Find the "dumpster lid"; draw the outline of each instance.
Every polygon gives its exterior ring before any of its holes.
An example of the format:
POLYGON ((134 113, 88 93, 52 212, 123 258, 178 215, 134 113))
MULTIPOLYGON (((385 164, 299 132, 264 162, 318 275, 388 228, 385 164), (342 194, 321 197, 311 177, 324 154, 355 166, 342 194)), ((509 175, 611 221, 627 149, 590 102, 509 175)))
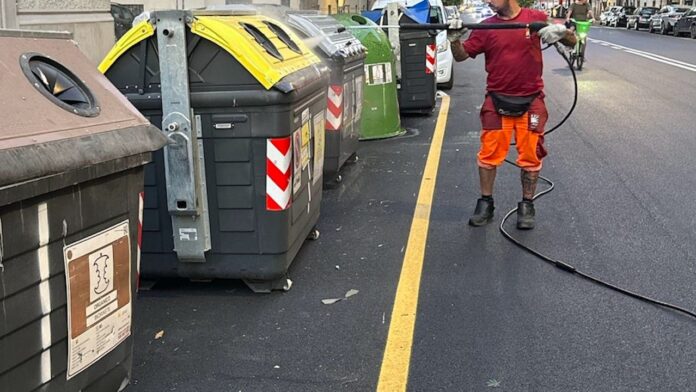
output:
MULTIPOLYGON (((233 10, 205 10, 187 13, 187 23, 192 33, 215 43, 235 58, 264 88, 269 89, 285 78, 303 69, 322 62, 311 51, 301 39, 280 22, 263 15, 240 14, 233 10)), ((98 67, 103 74, 124 54, 132 47, 141 41, 153 35, 156 27, 157 12, 153 12, 152 17, 135 26, 118 41, 98 67)))
POLYGON ((17 34, 10 35, 3 33, 0 37, 0 63, 4 63, 3 76, 0 80, 0 91, 6 92, 0 110, 3 121, 2 132, 0 136, 0 187, 95 164, 159 149, 166 141, 165 137, 144 118, 118 91, 105 77, 97 72, 73 41, 63 34, 32 33, 23 39, 17 34), (107 139, 114 140, 115 133, 130 132, 130 141, 124 139, 124 146, 105 143, 107 139))
POLYGON ((318 46, 324 53, 330 57, 341 57, 346 58, 362 54, 367 50, 356 37, 333 18, 329 16, 320 14, 318 11, 300 11, 298 12, 288 12, 287 17, 287 21, 289 25, 297 29, 307 36, 310 40, 319 39, 318 46))
POLYGON ((232 4, 228 5, 215 5, 209 6, 204 9, 200 10, 193 10, 192 13, 195 16, 235 16, 254 15, 258 14, 257 9, 253 6, 246 4, 232 4))
POLYGON ((72 33, 68 31, 50 31, 28 30, 4 29, 0 29, 0 37, 28 38, 43 38, 66 39, 72 39, 72 33))

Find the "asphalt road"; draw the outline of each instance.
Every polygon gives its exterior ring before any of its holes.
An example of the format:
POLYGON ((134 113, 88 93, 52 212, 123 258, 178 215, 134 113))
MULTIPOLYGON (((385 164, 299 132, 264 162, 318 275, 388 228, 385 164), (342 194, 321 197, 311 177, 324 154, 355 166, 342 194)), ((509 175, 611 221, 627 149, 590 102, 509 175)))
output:
MULTIPOLYGON (((687 391, 696 386, 696 320, 628 298, 561 271, 515 248, 498 233, 497 222, 520 198, 518 171, 511 167, 501 168, 496 187, 497 223, 476 230, 465 225, 478 193, 475 156, 478 145, 478 109, 483 97, 485 78, 482 58, 458 64, 434 201, 422 280, 409 383, 410 391, 687 391)), ((305 244, 290 271, 295 286, 289 292, 255 296, 240 282, 193 283, 168 279, 141 293, 136 305, 134 380, 128 391, 373 391, 378 377, 399 273, 422 171, 437 116, 405 118, 406 136, 361 144, 360 161, 347 169, 341 188, 325 191, 320 224, 321 239, 305 244), (341 296, 353 288, 360 293, 335 305, 322 305, 321 299, 341 296)), ((546 141, 550 152, 542 173, 556 182, 556 190, 537 202, 538 225, 533 232, 518 233, 510 224, 510 230, 531 246, 595 275, 640 292, 694 309, 695 210, 696 124, 696 41, 616 29, 593 28, 586 67, 578 76, 580 97, 573 117, 546 141)), ((553 48, 545 53, 546 95, 552 124, 561 118, 570 105, 573 91, 572 78, 553 48)))
MULTIPOLYGON (((687 391, 695 387, 696 323, 691 319, 632 299, 570 275, 521 252, 502 238, 496 225, 474 230, 463 225, 478 196, 475 162, 477 123, 471 119, 482 99, 483 80, 482 59, 459 65, 453 106, 461 110, 452 112, 442 159, 447 163, 441 171, 422 285, 409 388, 414 391, 484 391, 497 384, 502 391, 687 391)), ((564 259, 580 269, 642 293, 696 309, 694 262, 694 174, 696 72, 594 42, 588 47, 586 68, 578 75, 579 105, 569 123, 548 138, 549 155, 542 173, 556 182, 557 190, 537 202, 538 228, 522 234, 510 227, 524 242, 554 257, 564 259)), ((592 29, 594 39, 685 61, 695 57, 696 42, 622 30, 592 29)), ((573 88, 569 72, 552 48, 545 56, 546 95, 553 125, 570 106, 573 88)), ((501 170, 495 195, 499 218, 520 199, 519 173, 509 166, 501 170)))

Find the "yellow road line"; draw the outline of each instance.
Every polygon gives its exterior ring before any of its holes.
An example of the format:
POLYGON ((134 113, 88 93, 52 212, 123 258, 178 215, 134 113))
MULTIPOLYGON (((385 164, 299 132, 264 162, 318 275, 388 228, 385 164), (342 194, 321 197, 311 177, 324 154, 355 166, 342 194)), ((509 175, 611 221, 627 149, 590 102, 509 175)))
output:
POLYGON ((441 106, 422 178, 398 285, 383 359, 377 388, 378 392, 393 392, 406 391, 417 310, 421 275, 428 232, 431 209, 449 108, 450 96, 443 95, 441 106))

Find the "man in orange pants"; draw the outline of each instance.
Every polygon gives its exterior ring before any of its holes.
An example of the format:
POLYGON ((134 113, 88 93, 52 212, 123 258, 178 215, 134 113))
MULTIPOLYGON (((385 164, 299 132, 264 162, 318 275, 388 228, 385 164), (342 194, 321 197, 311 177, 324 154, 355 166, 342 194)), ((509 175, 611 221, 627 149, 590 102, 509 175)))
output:
MULTIPOLYGON (((514 133, 518 154, 517 164, 521 167, 522 201, 518 204, 517 219, 517 229, 533 229, 535 224, 535 211, 533 201, 542 160, 546 154, 543 144, 544 127, 548 116, 544 102, 542 73, 543 67, 541 41, 551 44, 559 42, 572 47, 575 43, 574 34, 561 25, 550 25, 535 33, 523 29, 511 30, 474 30, 466 41, 461 42, 460 37, 463 33, 461 20, 453 20, 448 34, 455 60, 462 61, 484 53, 487 74, 487 94, 480 112, 482 128, 480 149, 478 153, 478 160, 481 194, 469 223, 473 226, 483 226, 490 222, 494 215, 493 187, 496 175, 496 168, 503 163, 509 149, 511 138, 514 133)), ((489 6, 497 13, 482 23, 519 23, 546 22, 548 16, 543 12, 520 7, 517 0, 488 0, 489 6)))

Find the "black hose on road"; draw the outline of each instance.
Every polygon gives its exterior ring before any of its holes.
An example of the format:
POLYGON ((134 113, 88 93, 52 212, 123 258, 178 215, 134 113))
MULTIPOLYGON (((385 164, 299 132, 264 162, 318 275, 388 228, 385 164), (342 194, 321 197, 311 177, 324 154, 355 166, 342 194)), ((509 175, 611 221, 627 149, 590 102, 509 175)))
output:
MULTIPOLYGON (((517 246, 542 260, 550 263, 562 270, 579 276, 595 283, 636 299, 673 310, 695 318, 696 318, 696 313, 679 306, 652 298, 621 287, 579 270, 572 265, 564 261, 550 257, 524 244, 509 233, 504 226, 509 217, 516 213, 518 208, 516 207, 511 210, 505 215, 500 224, 499 229, 503 236, 517 246)), ((562 120, 552 128, 544 133, 545 136, 551 133, 563 125, 573 112, 577 104, 578 92, 577 77, 570 60, 562 48, 557 47, 560 55, 564 58, 570 69, 572 74, 574 85, 574 98, 571 108, 562 120)), ((546 183, 549 187, 533 196, 533 201, 549 193, 554 190, 555 184, 549 179, 540 175, 539 178, 546 183)), ((519 168, 519 165, 507 159, 504 161, 519 168)))

